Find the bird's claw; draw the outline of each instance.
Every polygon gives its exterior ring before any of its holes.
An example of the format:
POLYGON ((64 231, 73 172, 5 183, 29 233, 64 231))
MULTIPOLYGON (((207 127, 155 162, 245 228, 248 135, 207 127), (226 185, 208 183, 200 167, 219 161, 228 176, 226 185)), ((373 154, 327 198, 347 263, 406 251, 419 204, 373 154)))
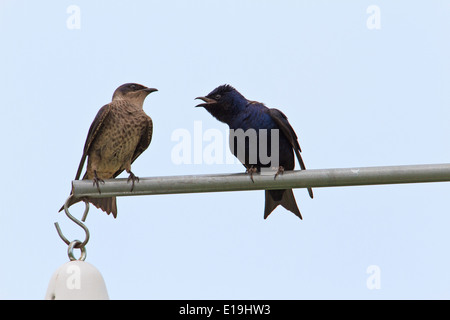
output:
POLYGON ((253 167, 252 165, 250 168, 247 168, 246 173, 251 175, 250 176, 250 177, 253 183, 254 183, 253 174, 257 172, 257 168, 253 167))
POLYGON ((139 182, 139 177, 135 176, 131 171, 130 174, 127 180, 127 183, 129 183, 131 179, 132 183, 131 191, 133 191, 134 187, 135 181, 139 182))
POLYGON ((106 182, 102 179, 101 179, 97 176, 97 172, 95 171, 94 170, 93 186, 96 186, 99 193, 100 195, 101 193, 99 185, 99 182, 103 184, 106 182))
POLYGON ((284 168, 283 166, 279 166, 279 167, 274 177, 274 181, 276 179, 279 174, 283 174, 284 172, 284 168))

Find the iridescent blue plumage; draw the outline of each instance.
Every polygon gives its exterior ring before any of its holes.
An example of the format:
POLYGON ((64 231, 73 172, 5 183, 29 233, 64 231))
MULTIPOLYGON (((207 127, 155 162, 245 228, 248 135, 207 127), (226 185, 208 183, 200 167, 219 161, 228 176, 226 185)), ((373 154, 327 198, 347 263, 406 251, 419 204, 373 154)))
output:
MULTIPOLYGON (((263 103, 248 100, 234 88, 229 85, 223 85, 218 87, 206 96, 197 98, 206 102, 198 105, 204 108, 218 120, 227 124, 230 129, 230 136, 231 152, 241 161, 248 171, 255 171, 259 172, 264 168, 277 167, 279 172, 286 170, 293 170, 295 166, 294 152, 303 171, 305 167, 300 153, 301 151, 297 137, 286 116, 280 110, 267 108, 263 103)), ((266 198, 264 219, 280 204, 302 219, 291 188, 286 190, 266 190, 266 198)), ((309 195, 313 197, 312 189, 308 189, 309 195)))

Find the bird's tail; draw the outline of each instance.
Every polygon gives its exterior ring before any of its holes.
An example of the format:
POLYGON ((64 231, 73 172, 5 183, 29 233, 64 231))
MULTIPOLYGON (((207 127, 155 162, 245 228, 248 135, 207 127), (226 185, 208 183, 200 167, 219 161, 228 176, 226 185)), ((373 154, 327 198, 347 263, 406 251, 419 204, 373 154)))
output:
POLYGON ((292 212, 302 220, 302 217, 297 205, 292 189, 288 189, 284 190, 265 190, 265 206, 264 219, 266 219, 275 208, 279 205, 281 205, 288 210, 292 212))
MULTIPOLYGON (((113 217, 116 218, 117 216, 117 208, 116 197, 100 198, 83 198, 83 199, 71 197, 68 203, 68 207, 80 201, 87 201, 91 203, 96 207, 102 210, 108 214, 112 213, 113 217)), ((64 210, 64 205, 60 208, 59 212, 63 210, 64 210)))
POLYGON ((112 213, 113 217, 116 218, 117 216, 117 210, 116 197, 109 197, 107 198, 89 198, 88 201, 94 205, 96 207, 102 210, 108 214, 112 213))

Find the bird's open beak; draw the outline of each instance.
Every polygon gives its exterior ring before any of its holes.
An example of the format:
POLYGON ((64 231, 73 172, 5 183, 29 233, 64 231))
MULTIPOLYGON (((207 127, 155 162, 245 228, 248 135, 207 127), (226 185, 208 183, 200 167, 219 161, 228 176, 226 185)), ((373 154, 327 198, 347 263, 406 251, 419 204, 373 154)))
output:
POLYGON ((153 93, 151 92, 159 91, 155 88, 147 88, 140 90, 143 91, 147 93, 148 94, 153 93))
POLYGON ((205 106, 217 103, 217 101, 211 98, 203 97, 198 97, 194 99, 199 99, 204 101, 206 103, 202 103, 195 106, 196 107, 205 107, 205 106))

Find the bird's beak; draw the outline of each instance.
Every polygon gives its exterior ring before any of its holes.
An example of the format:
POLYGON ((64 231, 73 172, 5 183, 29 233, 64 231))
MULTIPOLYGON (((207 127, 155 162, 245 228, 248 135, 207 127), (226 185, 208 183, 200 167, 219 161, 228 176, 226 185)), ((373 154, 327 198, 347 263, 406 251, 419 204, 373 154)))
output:
POLYGON ((145 88, 140 91, 142 91, 147 93, 148 94, 153 93, 151 92, 159 91, 155 88, 145 88))
POLYGON ((202 103, 195 106, 196 107, 204 107, 208 105, 210 105, 218 102, 214 99, 205 97, 198 97, 194 99, 199 99, 204 101, 206 103, 202 103))

